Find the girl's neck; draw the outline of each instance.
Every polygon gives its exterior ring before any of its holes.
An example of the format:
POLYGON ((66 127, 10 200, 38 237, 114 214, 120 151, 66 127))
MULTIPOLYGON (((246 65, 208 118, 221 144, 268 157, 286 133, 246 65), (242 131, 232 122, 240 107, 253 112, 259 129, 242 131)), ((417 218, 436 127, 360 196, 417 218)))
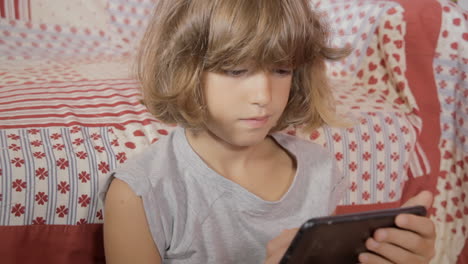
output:
POLYGON ((186 130, 186 136, 189 143, 196 153, 203 159, 206 164, 223 176, 229 175, 236 171, 240 171, 245 170, 259 162, 273 158, 281 149, 272 138, 271 136, 267 136, 264 140, 255 145, 247 146, 235 146, 219 138, 215 135, 207 131, 202 131, 194 132, 190 130, 186 130))

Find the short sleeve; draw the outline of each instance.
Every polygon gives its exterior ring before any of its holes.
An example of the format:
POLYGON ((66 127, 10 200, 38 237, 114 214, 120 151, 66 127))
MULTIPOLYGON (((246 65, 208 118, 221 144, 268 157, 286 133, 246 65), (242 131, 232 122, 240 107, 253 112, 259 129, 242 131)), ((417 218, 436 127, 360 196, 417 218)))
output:
POLYGON ((99 187, 99 191, 98 196, 101 202, 104 204, 106 195, 111 183, 114 178, 117 178, 125 182, 132 190, 137 196, 143 196, 143 194, 148 192, 150 188, 151 184, 149 180, 145 177, 141 177, 137 178, 131 174, 124 171, 115 171, 110 174, 106 177, 100 178, 99 187))

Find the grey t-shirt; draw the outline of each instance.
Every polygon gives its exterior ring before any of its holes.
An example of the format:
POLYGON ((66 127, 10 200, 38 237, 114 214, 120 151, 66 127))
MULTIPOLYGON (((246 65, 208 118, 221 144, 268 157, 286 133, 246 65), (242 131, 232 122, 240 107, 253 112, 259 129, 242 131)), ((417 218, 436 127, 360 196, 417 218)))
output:
MULTIPOLYGON (((189 145, 183 128, 177 128, 174 132, 157 142, 115 171, 112 176, 125 181, 137 195, 141 196, 152 236, 165 263, 263 263, 266 253, 266 244, 285 229, 298 227, 310 218, 328 215, 333 212, 347 184, 328 152, 319 145, 291 136, 279 133, 273 134, 273 138, 296 158, 297 166, 296 175, 289 189, 279 201, 265 201, 239 185, 223 177, 208 167, 189 145)), ((102 199, 112 178, 111 176, 107 181, 101 194, 102 199)))

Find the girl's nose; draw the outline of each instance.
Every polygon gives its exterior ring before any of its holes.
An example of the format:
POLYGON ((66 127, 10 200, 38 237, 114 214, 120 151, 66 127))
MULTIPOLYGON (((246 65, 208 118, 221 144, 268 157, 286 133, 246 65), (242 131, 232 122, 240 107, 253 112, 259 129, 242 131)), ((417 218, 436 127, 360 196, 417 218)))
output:
POLYGON ((269 73, 264 71, 259 71, 256 75, 255 73, 254 81, 252 85, 251 103, 263 107, 267 105, 271 102, 272 98, 272 87, 271 78, 269 73))

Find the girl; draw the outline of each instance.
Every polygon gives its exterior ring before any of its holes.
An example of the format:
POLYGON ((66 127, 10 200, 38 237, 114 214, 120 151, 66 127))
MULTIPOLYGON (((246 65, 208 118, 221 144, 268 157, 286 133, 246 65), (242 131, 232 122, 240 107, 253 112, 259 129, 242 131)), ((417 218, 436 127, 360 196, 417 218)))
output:
MULTIPOLYGON (((139 56, 139 73, 145 104, 159 120, 180 125, 175 131, 114 172, 106 195, 104 233, 106 257, 109 263, 277 263, 290 243, 297 227, 310 218, 332 214, 347 184, 338 171, 331 157, 318 145, 276 132, 286 127, 304 125, 308 128, 334 123, 330 90, 325 77, 325 59, 341 59, 349 51, 327 47, 327 32, 309 5, 309 0, 159 0, 143 41, 139 56)), ((434 244, 434 226, 428 218, 402 215, 397 220, 397 225, 408 230, 382 229, 366 243, 370 251, 360 256, 360 261, 366 263, 425 263, 430 259, 434 244)), ((409 202, 431 206, 431 195, 424 193, 409 202)))

